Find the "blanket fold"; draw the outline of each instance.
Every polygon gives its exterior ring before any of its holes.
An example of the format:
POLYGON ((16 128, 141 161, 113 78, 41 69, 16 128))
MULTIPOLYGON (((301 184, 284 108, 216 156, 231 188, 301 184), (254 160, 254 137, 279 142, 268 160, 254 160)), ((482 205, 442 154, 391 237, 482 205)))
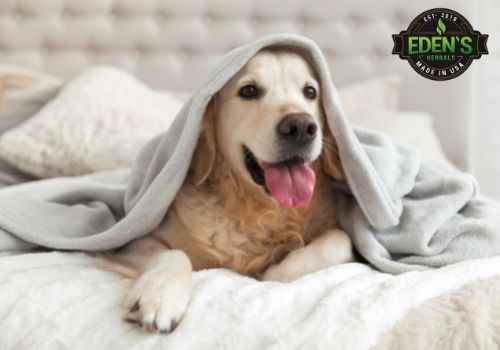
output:
POLYGON ((296 51, 310 63, 319 77, 323 104, 328 126, 336 140, 346 180, 338 209, 342 227, 352 238, 355 246, 366 259, 380 270, 393 273, 437 267, 463 260, 500 254, 500 204, 478 197, 476 182, 472 177, 449 167, 422 162, 419 150, 395 141, 380 133, 350 126, 345 115, 326 62, 318 46, 309 39, 293 35, 279 34, 265 37, 229 52, 177 115, 169 129, 143 146, 132 170, 120 170, 72 178, 58 178, 14 186, 0 190, 0 250, 24 250, 34 246, 71 250, 95 251, 116 248, 151 232, 163 219, 185 178, 196 145, 205 108, 213 96, 261 49, 271 47, 282 47, 296 51))

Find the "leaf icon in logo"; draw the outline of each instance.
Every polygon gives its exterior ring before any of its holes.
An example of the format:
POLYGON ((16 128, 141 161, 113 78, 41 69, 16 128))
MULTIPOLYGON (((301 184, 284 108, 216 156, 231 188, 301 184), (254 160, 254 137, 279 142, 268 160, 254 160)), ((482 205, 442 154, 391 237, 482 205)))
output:
POLYGON ((446 29, 446 27, 444 23, 440 17, 437 23, 437 26, 436 31, 439 35, 443 35, 445 33, 446 29))

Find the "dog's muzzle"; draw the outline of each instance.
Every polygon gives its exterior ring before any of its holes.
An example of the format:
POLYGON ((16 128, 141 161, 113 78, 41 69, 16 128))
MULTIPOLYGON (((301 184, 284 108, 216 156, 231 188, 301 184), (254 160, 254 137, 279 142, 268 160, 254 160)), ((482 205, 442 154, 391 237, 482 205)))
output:
POLYGON ((285 208, 300 207, 306 206, 311 200, 314 189, 316 179, 315 174, 311 167, 300 157, 294 157, 275 163, 266 163, 258 160, 252 152, 245 146, 243 146, 244 159, 246 167, 253 180, 256 184, 264 187, 267 193, 273 196, 281 206, 285 208))

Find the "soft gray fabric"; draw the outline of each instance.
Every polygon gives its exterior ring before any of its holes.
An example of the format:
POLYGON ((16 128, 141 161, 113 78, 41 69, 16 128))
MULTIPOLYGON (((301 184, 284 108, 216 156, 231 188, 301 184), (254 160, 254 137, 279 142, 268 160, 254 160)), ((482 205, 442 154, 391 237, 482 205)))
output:
POLYGON ((59 84, 51 84, 47 86, 33 89, 28 89, 25 91, 16 92, 15 103, 14 107, 10 107, 4 112, 0 113, 0 134, 22 123, 28 119, 33 115, 49 101, 57 95, 61 87, 59 84))
MULTIPOLYGON (((16 97, 16 102, 15 106, 4 112, 0 113, 0 134, 26 121, 49 101, 56 96, 61 86, 53 84, 43 88, 31 89, 27 92, 19 92, 16 97)), ((25 182, 34 180, 34 177, 19 170, 2 159, 0 159, 0 187, 9 186, 25 182)))
POLYGON ((21 250, 38 245, 58 249, 96 251, 118 247, 153 230, 161 221, 185 178, 196 143, 204 110, 212 97, 257 51, 270 46, 281 46, 290 48, 300 53, 312 64, 320 78, 324 108, 328 124, 337 142, 347 184, 338 188, 345 193, 341 198, 339 212, 342 226, 352 236, 355 246, 366 259, 382 271, 394 273, 439 266, 466 259, 493 255, 500 252, 500 209, 498 204, 478 198, 474 179, 469 175, 435 165, 421 164, 420 154, 416 149, 393 141, 383 134, 363 129, 353 130, 346 121, 338 95, 321 52, 313 41, 293 35, 271 35, 228 53, 179 113, 169 130, 149 142, 142 150, 131 172, 127 170, 96 174, 77 178, 58 178, 10 187, 0 191, 0 250, 21 250))

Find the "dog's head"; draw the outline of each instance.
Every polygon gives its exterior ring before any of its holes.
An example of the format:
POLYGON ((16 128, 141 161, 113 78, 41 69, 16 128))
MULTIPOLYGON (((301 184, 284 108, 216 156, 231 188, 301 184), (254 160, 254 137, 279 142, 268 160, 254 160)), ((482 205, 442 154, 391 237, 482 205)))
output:
POLYGON ((334 141, 329 130, 324 131, 324 120, 320 98, 320 85, 312 69, 299 54, 281 50, 266 50, 260 52, 250 60, 240 72, 234 76, 214 98, 208 107, 204 119, 199 142, 193 162, 193 166, 197 184, 203 183, 212 170, 216 155, 219 151, 223 161, 229 162, 233 171, 240 179, 260 188, 263 195, 274 198, 282 207, 301 207, 308 204, 312 196, 317 176, 310 165, 322 155, 322 169, 335 178, 340 178, 341 174, 334 141))

